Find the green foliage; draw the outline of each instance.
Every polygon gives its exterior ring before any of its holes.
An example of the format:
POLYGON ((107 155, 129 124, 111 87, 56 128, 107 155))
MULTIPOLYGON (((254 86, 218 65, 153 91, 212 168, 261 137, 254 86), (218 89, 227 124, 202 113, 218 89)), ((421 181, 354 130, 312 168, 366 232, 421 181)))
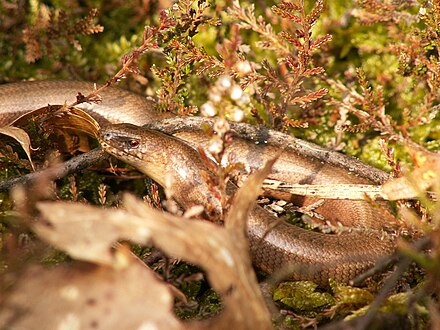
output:
MULTIPOLYGON (((364 131, 374 129, 380 134, 393 135, 399 130, 421 142, 435 140, 437 123, 434 112, 437 105, 435 59, 436 31, 430 27, 437 25, 437 5, 424 7, 418 4, 383 4, 377 1, 361 1, 356 8, 346 2, 320 3, 287 2, 255 8, 250 4, 234 2, 228 9, 226 3, 216 3, 215 7, 204 1, 184 1, 160 13, 153 3, 144 13, 134 4, 118 4, 95 1, 87 8, 74 0, 68 4, 52 2, 52 8, 35 1, 28 9, 0 6, 0 17, 4 18, 3 31, 11 32, 24 26, 24 34, 7 33, 0 38, 1 48, 0 81, 27 78, 66 77, 65 66, 78 77, 88 80, 107 80, 106 76, 117 71, 121 57, 142 41, 143 22, 156 27, 150 30, 150 40, 155 42, 135 56, 136 75, 128 78, 142 84, 142 89, 129 81, 130 86, 138 91, 149 89, 159 96, 158 107, 182 114, 194 113, 207 99, 209 88, 220 74, 232 75, 251 98, 250 110, 256 119, 276 128, 303 127, 311 126, 309 130, 295 130, 296 134, 317 139, 321 144, 334 145, 336 135, 338 143, 350 144, 352 139, 362 139, 364 131), (377 127, 359 116, 358 99, 343 106, 351 109, 343 129, 356 135, 334 132, 338 125, 333 119, 341 110, 341 95, 356 91, 354 70, 362 66, 366 78, 374 90, 380 90, 387 113, 395 122, 393 129, 377 127), (349 89, 344 91, 334 82, 341 78, 349 89), (239 69, 242 63, 249 64, 251 71, 243 73, 239 69), (101 25, 105 30, 97 35, 76 38, 75 35, 101 32, 101 25), (162 54, 150 50, 161 46, 162 54), (69 28, 62 30, 58 27, 62 24, 69 28), (100 8, 98 13, 88 8, 100 8), (38 63, 32 64, 26 63, 37 59, 38 63), (325 69, 330 79, 322 75, 325 69), (332 96, 325 96, 328 88, 332 96), (15 15, 24 10, 25 15, 15 15)), ((431 142, 431 149, 437 145, 431 142)))
POLYGON ((175 308, 175 311, 178 316, 183 319, 202 319, 219 312, 222 308, 221 301, 221 297, 206 284, 206 280, 201 276, 200 269, 183 263, 177 263, 172 271, 172 275, 175 280, 174 283, 185 296, 188 301, 178 303, 175 308))

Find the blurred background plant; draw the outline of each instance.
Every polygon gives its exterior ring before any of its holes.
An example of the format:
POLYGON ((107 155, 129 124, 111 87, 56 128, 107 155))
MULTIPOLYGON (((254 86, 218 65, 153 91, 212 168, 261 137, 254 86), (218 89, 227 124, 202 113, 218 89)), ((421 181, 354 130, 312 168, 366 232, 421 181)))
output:
POLYGON ((207 2, 182 1, 171 6, 167 1, 144 1, 125 3, 118 1, 103 2, 97 1, 83 2, 73 1, 4 1, 0 2, 0 82, 24 79, 76 79, 103 82, 116 73, 125 54, 142 45, 145 25, 150 26, 150 37, 157 47, 149 47, 136 56, 135 70, 122 84, 135 91, 159 96, 158 108, 181 114, 195 113, 210 97, 209 89, 217 83, 215 78, 225 74, 233 78, 250 100, 244 108, 247 120, 256 121, 277 129, 288 130, 294 127, 297 135, 344 150, 378 166, 386 166, 386 158, 381 156, 376 137, 385 134, 395 139, 396 133, 433 149, 438 149, 438 125, 436 118, 438 99, 438 3, 409 1, 399 2, 362 1, 352 2, 337 1, 330 3, 306 1, 272 3, 220 2, 211 5, 207 2), (389 125, 384 123, 385 117, 390 119, 389 125))

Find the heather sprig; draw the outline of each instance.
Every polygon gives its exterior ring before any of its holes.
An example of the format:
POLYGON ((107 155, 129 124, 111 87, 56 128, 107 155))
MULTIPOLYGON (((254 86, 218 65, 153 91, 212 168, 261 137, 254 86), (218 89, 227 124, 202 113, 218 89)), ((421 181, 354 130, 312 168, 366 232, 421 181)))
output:
MULTIPOLYGON (((276 128, 299 127, 307 127, 307 122, 293 119, 292 114, 295 110, 308 108, 327 94, 327 88, 316 89, 315 85, 311 88, 306 88, 304 82, 323 73, 325 68, 313 66, 312 54, 317 51, 327 42, 331 40, 331 36, 327 34, 316 39, 312 39, 312 29, 323 10, 323 2, 318 0, 312 10, 307 14, 303 1, 288 2, 284 1, 272 7, 272 11, 283 20, 285 29, 279 33, 274 30, 271 24, 265 22, 262 17, 255 18, 255 9, 253 5, 243 8, 238 1, 234 2, 229 14, 238 19, 240 28, 252 30, 260 36, 262 40, 256 46, 275 52, 277 56, 277 62, 274 66, 268 61, 264 61, 260 64, 261 69, 254 79, 258 90, 255 96, 267 112, 262 116, 268 116, 270 125, 276 128)), ((258 112, 254 111, 255 116, 260 117, 258 112)))
POLYGON ((203 72, 208 68, 222 65, 215 57, 207 55, 203 48, 196 46, 192 38, 197 33, 200 26, 219 26, 219 21, 204 14, 209 7, 209 3, 205 1, 197 1, 185 0, 176 4, 169 9, 161 12, 160 19, 160 25, 156 36, 158 44, 162 47, 165 58, 166 65, 156 66, 152 67, 153 72, 158 76, 161 82, 161 86, 157 93, 159 106, 163 109, 176 113, 180 115, 185 115, 196 112, 197 108, 193 105, 188 105, 187 99, 188 93, 187 79, 195 73, 195 65, 200 63, 201 67, 197 73, 203 72))
POLYGON ((329 79, 330 86, 345 97, 335 97, 332 102, 339 107, 339 112, 345 111, 356 117, 356 125, 348 118, 345 124, 337 126, 342 130, 350 132, 365 132, 372 129, 390 141, 398 141, 414 148, 421 148, 412 141, 423 144, 424 140, 431 140, 429 126, 436 126, 439 101, 438 89, 440 80, 438 61, 439 57, 438 48, 440 44, 440 35, 437 28, 440 23, 440 2, 436 1, 423 5, 413 2, 384 2, 372 0, 358 1, 359 8, 353 11, 354 16, 363 24, 382 29, 384 36, 369 41, 368 47, 360 46, 365 58, 362 67, 356 70, 358 87, 356 87, 329 79), (379 67, 385 65, 379 61, 385 58, 392 63, 393 70, 380 71, 379 67), (368 63, 373 63, 373 59, 378 60, 376 68, 377 72, 373 71, 368 63), (382 59, 376 55, 381 54, 382 59), (381 38, 385 41, 378 42, 381 38))
POLYGON ((37 61, 44 55, 51 54, 56 50, 63 49, 58 45, 67 42, 78 50, 83 50, 77 36, 94 34, 102 32, 104 30, 103 26, 95 23, 98 13, 97 9, 91 9, 86 17, 79 19, 70 16, 63 10, 54 10, 43 7, 47 9, 39 11, 32 26, 26 26, 23 31, 23 40, 26 46, 26 60, 30 63, 37 61), (53 46, 57 43, 57 47, 53 46))

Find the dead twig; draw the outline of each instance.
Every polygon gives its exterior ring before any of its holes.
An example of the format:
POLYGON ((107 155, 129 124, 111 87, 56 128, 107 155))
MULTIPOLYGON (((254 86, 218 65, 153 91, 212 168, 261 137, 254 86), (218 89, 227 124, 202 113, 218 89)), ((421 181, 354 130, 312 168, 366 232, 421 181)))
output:
POLYGON ((58 164, 38 172, 31 173, 23 176, 10 179, 0 180, 0 191, 6 191, 18 184, 27 185, 31 184, 37 181, 41 178, 51 178, 54 180, 59 179, 73 173, 77 172, 93 165, 107 158, 109 156, 100 149, 95 149, 91 151, 75 157, 63 163, 58 164))

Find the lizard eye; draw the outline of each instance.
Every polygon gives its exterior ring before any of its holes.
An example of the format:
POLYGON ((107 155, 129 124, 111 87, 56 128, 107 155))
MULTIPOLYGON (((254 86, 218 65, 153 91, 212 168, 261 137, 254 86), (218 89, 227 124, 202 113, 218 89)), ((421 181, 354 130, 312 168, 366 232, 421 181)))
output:
POLYGON ((132 139, 128 141, 128 146, 129 144, 130 148, 136 148, 138 147, 140 143, 139 140, 135 139, 132 139))

